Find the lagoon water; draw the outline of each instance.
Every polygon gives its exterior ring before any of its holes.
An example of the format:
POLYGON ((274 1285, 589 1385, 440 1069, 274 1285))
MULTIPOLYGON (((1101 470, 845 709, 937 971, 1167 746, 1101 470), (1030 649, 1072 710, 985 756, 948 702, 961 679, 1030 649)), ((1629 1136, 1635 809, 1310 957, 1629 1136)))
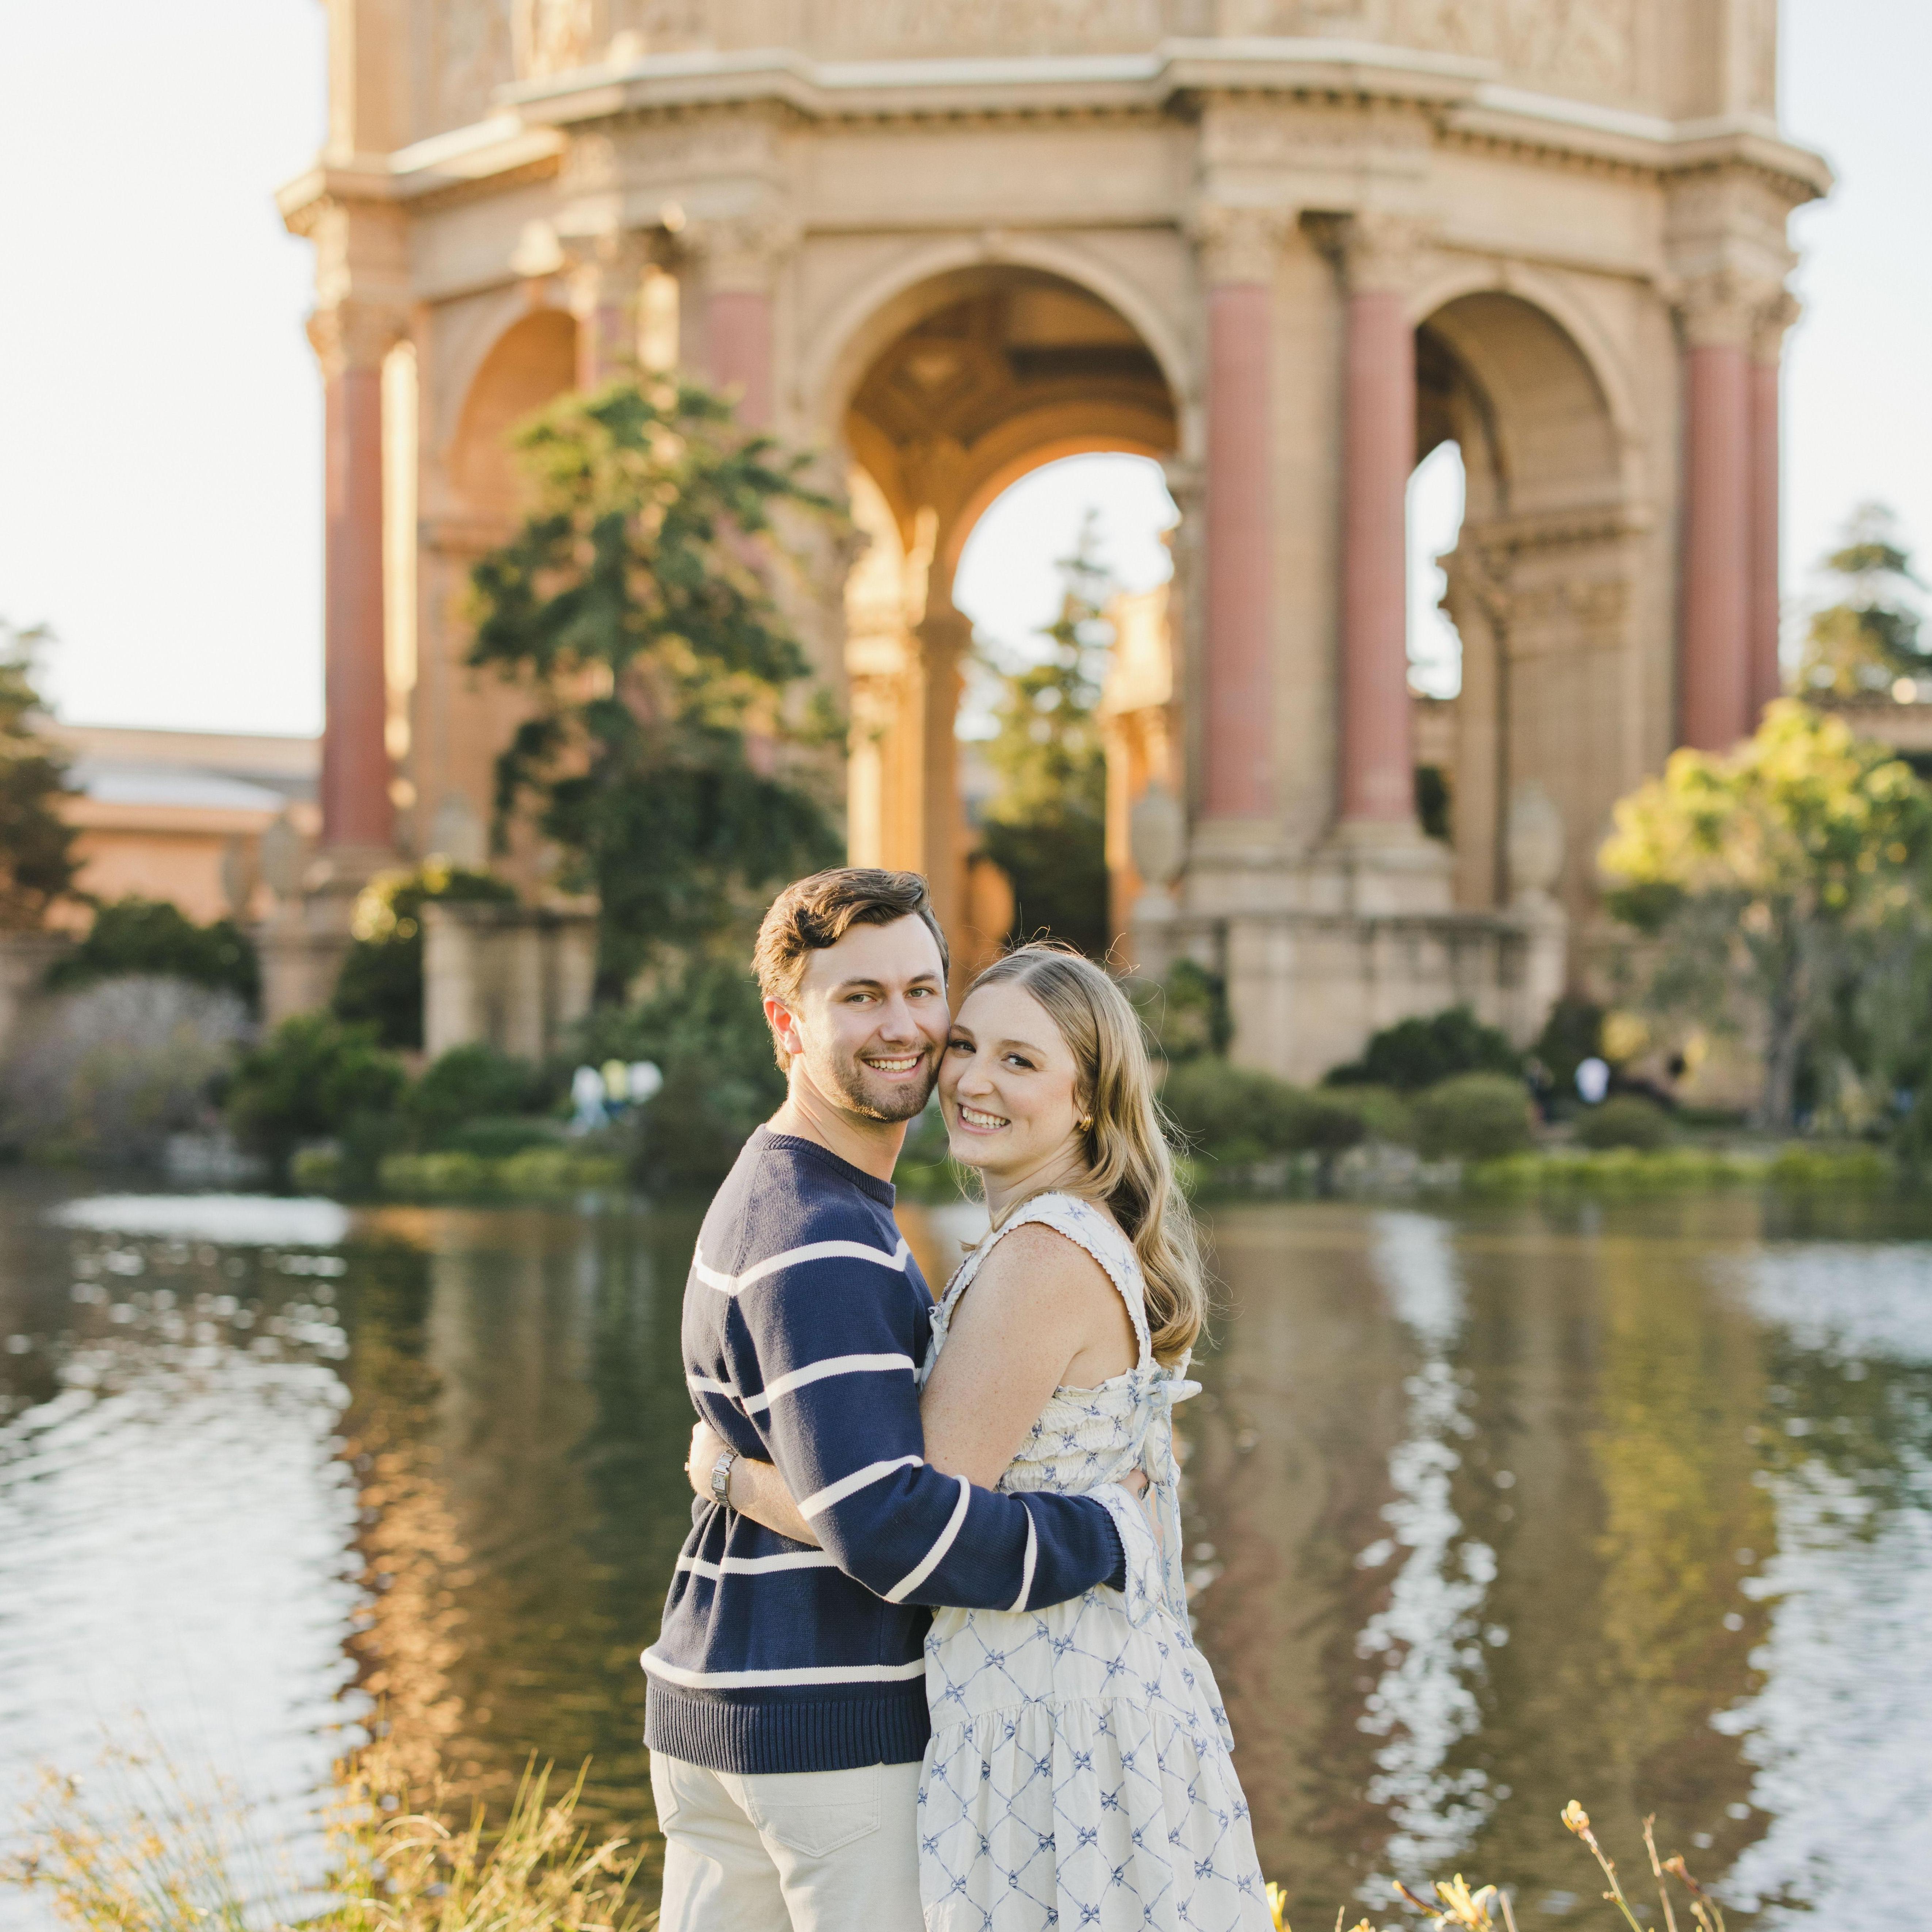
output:
MULTIPOLYGON (((1462 1873, 1510 1884, 1522 1928, 1606 1923, 1594 1869, 1556 1817, 1576 1796, 1634 1874, 1641 1814, 1735 1905, 1733 1925, 1932 1928, 1932 1898, 1917 1870, 1932 1810, 1932 1216, 1882 1203, 1767 1202, 1748 1194, 1642 1204, 1438 1208, 1307 1202, 1222 1208, 1211 1228, 1226 1295, 1201 1397, 1180 1412, 1198 1635, 1228 1696, 1266 1870, 1288 1887, 1297 1924, 1330 1925, 1339 1904, 1395 1923, 1388 1881, 1462 1873)), ((86 1771, 106 1741, 167 1756, 191 1784, 218 1774, 312 1876, 316 1805, 335 1750, 375 1699, 467 1790, 500 1799, 530 1755, 591 1768, 587 1799, 600 1821, 650 1832, 639 1667, 689 1514, 676 1324, 696 1218, 681 1211, 340 1208, 266 1198, 86 1194, 20 1176, 0 1195, 0 1847, 38 1766, 86 1771)), ((929 1273, 945 1267, 972 1216, 904 1210, 929 1273)), ((0 1925, 46 1924, 40 1903, 0 1893, 0 1925)))

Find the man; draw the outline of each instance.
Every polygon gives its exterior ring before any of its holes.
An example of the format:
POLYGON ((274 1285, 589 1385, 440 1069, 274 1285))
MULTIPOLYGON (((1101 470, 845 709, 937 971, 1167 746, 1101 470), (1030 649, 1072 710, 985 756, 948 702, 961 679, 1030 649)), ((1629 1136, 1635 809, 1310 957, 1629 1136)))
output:
POLYGON ((916 874, 855 868, 821 873, 787 888, 763 921, 754 962, 788 1096, 769 1124, 753 1134, 705 1218, 686 1292, 681 1343, 699 1414, 725 1442, 673 1577, 659 1640, 644 1654, 653 1792, 667 1844, 662 1932, 919 1932, 916 1791, 928 1727, 922 1651, 931 1605, 1034 1608, 1124 1580, 1124 1561, 1112 1519, 1094 1498, 985 1492, 925 1464, 916 1376, 930 1335, 930 1295, 892 1218, 892 1174, 907 1127, 930 1096, 949 1030, 945 941, 916 874), (731 1465, 740 1454, 774 1462, 824 1546, 794 1544, 729 1508, 731 1465))

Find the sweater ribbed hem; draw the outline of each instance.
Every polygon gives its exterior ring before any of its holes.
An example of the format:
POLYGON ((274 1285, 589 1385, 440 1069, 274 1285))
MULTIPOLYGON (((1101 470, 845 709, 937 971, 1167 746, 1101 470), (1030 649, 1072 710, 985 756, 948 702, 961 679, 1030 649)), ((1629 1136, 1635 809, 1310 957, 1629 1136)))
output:
POLYGON ((922 1757, 931 1730, 925 1687, 921 1680, 880 1696, 799 1702, 748 1701, 688 1692, 652 1678, 648 1684, 644 1741, 648 1748, 703 1768, 744 1774, 843 1770, 874 1764, 916 1762, 922 1757))

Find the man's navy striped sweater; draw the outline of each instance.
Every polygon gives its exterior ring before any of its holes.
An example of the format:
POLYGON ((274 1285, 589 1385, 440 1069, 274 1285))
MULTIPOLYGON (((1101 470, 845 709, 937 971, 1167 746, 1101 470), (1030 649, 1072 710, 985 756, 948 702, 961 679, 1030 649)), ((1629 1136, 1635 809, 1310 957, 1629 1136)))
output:
POLYGON ((737 1513, 700 1501, 669 1589, 660 1636, 642 1660, 649 1676, 646 1741, 651 1748, 710 1768, 744 1774, 840 1769, 920 1758, 929 1732, 922 1653, 932 1605, 1026 1609, 1073 1598, 1099 1582, 1124 1586, 1124 1558, 1112 1518, 1096 1499, 1049 1494, 1000 1496, 926 1464, 916 1373, 931 1334, 930 1296, 892 1216, 894 1190, 811 1142, 760 1129, 748 1142, 705 1218, 686 1291, 681 1340, 688 1381, 700 1414, 742 1454, 775 1463, 824 1546, 794 1544, 737 1513))

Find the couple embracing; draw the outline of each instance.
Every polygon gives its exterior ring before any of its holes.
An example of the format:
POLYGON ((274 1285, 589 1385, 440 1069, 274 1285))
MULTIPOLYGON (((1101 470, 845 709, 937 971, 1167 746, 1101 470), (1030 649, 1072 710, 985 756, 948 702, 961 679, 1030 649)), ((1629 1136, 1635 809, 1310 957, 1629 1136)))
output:
POLYGON ((1105 971, 1072 953, 1025 946, 989 967, 950 1013, 945 940, 916 874, 848 868, 788 887, 763 921, 754 962, 788 1096, 747 1144, 705 1218, 685 1294, 681 1351, 699 1414, 688 1468, 698 1501, 646 1667, 653 1795, 666 1844, 662 1932, 1042 1932, 1043 1928, 1262 1932, 1271 1924, 1219 1695, 1186 1618, 1170 1411, 1203 1316, 1202 1265, 1164 1139, 1137 1016, 1105 971), (935 1306, 893 1219, 893 1166, 937 1079, 953 1158, 978 1171, 992 1222, 935 1306))

